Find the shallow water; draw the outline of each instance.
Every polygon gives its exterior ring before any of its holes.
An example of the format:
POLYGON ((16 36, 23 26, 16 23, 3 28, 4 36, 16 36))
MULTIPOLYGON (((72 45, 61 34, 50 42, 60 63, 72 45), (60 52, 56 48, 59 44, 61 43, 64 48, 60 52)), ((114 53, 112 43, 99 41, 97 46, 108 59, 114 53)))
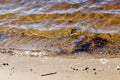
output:
MULTIPOLYGON (((102 50, 100 50, 100 53, 103 49, 104 44, 106 47, 106 43, 108 43, 107 47, 108 45, 109 47, 109 41, 113 41, 116 46, 115 47, 114 46, 115 50, 117 45, 117 50, 120 51, 118 48, 120 47, 120 41, 119 43, 120 37, 120 4, 119 6, 120 2, 119 0, 0 0, 0 34, 1 32, 0 39, 0 46, 5 48, 9 48, 30 49, 38 49, 36 50, 44 49, 56 51, 61 51, 68 50, 64 52, 68 52, 70 48, 71 49, 73 50, 69 52, 86 51, 87 53, 90 49, 89 50, 89 46, 90 48, 93 42, 95 47, 91 49, 95 49, 102 46, 102 50), (99 37, 95 35, 100 34, 99 37), (74 39, 70 37, 73 35, 74 39), (39 37, 32 37, 34 36, 38 35, 37 36, 39 37), (96 44, 100 44, 100 46, 98 45, 96 44), (85 49, 83 48, 81 47, 85 47, 85 49), (75 51, 73 51, 74 49, 75 47, 75 51), (110 37, 107 36, 110 35, 110 37), (70 29, 73 28, 75 29, 70 29), (15 34, 17 35, 12 35, 15 34), (77 38, 76 36, 77 33, 77 38)), ((114 43, 110 43, 110 45, 113 44, 114 43)), ((109 49, 113 49, 114 48, 110 46, 112 48, 109 49)))
POLYGON ((0 0, 0 27, 6 27, 25 28, 31 28, 43 30, 54 30, 64 28, 73 27, 77 27, 81 29, 82 30, 88 30, 97 33, 120 33, 120 4, 119 6, 120 2, 119 0, 0 0))

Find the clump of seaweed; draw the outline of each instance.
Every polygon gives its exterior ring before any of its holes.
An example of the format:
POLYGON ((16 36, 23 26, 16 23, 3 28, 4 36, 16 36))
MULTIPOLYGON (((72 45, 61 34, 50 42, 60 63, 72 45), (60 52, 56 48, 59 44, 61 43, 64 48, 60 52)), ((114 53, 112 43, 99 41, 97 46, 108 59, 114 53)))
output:
POLYGON ((96 49, 103 48, 106 44, 107 46, 108 40, 100 38, 101 37, 95 37, 95 38, 87 42, 83 43, 79 42, 81 43, 76 44, 75 48, 76 48, 74 52, 89 52, 90 53, 96 49))

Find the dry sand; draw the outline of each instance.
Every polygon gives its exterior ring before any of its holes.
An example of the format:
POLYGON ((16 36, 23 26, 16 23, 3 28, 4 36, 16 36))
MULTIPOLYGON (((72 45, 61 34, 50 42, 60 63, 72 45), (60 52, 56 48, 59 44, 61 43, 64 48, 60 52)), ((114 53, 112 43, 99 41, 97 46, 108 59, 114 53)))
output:
POLYGON ((120 70, 117 70, 117 66, 120 66, 120 58, 84 58, 74 59, 58 57, 38 57, 20 56, 12 56, 1 54, 0 55, 0 80, 120 80, 120 70), (3 66, 3 63, 8 63, 8 65, 4 64, 3 66), (44 75, 45 73, 45 77, 44 75))

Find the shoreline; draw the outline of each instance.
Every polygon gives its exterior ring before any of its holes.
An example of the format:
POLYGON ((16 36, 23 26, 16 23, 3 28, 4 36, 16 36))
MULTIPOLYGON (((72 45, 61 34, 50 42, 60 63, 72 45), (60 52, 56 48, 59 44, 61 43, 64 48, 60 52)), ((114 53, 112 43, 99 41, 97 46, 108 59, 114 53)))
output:
POLYGON ((57 53, 57 54, 61 53, 66 54, 72 54, 80 52, 97 53, 111 53, 109 54, 116 53, 120 53, 119 47, 120 45, 120 39, 119 37, 120 35, 115 33, 114 34, 110 33, 95 33, 87 31, 82 31, 78 28, 69 28, 58 30, 46 31, 42 31, 34 29, 27 29, 11 28, 7 27, 5 28, 0 28, 0 38, 1 36, 0 43, 0 48, 10 49, 8 48, 15 49, 32 50, 40 50, 57 53))
POLYGON ((10 48, 8 49, 0 48, 0 54, 8 55, 13 56, 23 56, 38 57, 45 57, 43 56, 50 57, 54 57, 69 58, 73 59, 86 58, 120 58, 120 53, 112 53, 114 54, 106 53, 91 53, 83 52, 71 53, 67 54, 60 52, 62 53, 57 52, 59 53, 55 52, 54 52, 46 50, 30 50, 18 49, 10 48))

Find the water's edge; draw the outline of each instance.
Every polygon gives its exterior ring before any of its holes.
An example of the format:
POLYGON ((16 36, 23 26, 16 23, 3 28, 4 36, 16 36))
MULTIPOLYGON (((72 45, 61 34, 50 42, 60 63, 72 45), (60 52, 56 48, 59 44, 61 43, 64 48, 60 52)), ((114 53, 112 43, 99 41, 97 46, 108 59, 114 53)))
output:
POLYGON ((105 34, 98 34, 90 32, 84 31, 80 31, 76 28, 70 28, 62 30, 44 31, 42 31, 34 29, 25 29, 7 28, 2 28, 1 30, 0 37, 1 37, 0 41, 1 41, 0 45, 1 49, 9 49, 7 50, 14 49, 27 50, 44 51, 49 51, 47 52, 58 54, 58 55, 63 54, 74 54, 82 52, 89 53, 96 53, 105 54, 103 53, 112 54, 119 54, 120 52, 120 35, 115 33, 116 34, 111 33, 113 34, 103 33, 105 34), (6 31, 6 32, 3 31, 7 30, 6 31))

